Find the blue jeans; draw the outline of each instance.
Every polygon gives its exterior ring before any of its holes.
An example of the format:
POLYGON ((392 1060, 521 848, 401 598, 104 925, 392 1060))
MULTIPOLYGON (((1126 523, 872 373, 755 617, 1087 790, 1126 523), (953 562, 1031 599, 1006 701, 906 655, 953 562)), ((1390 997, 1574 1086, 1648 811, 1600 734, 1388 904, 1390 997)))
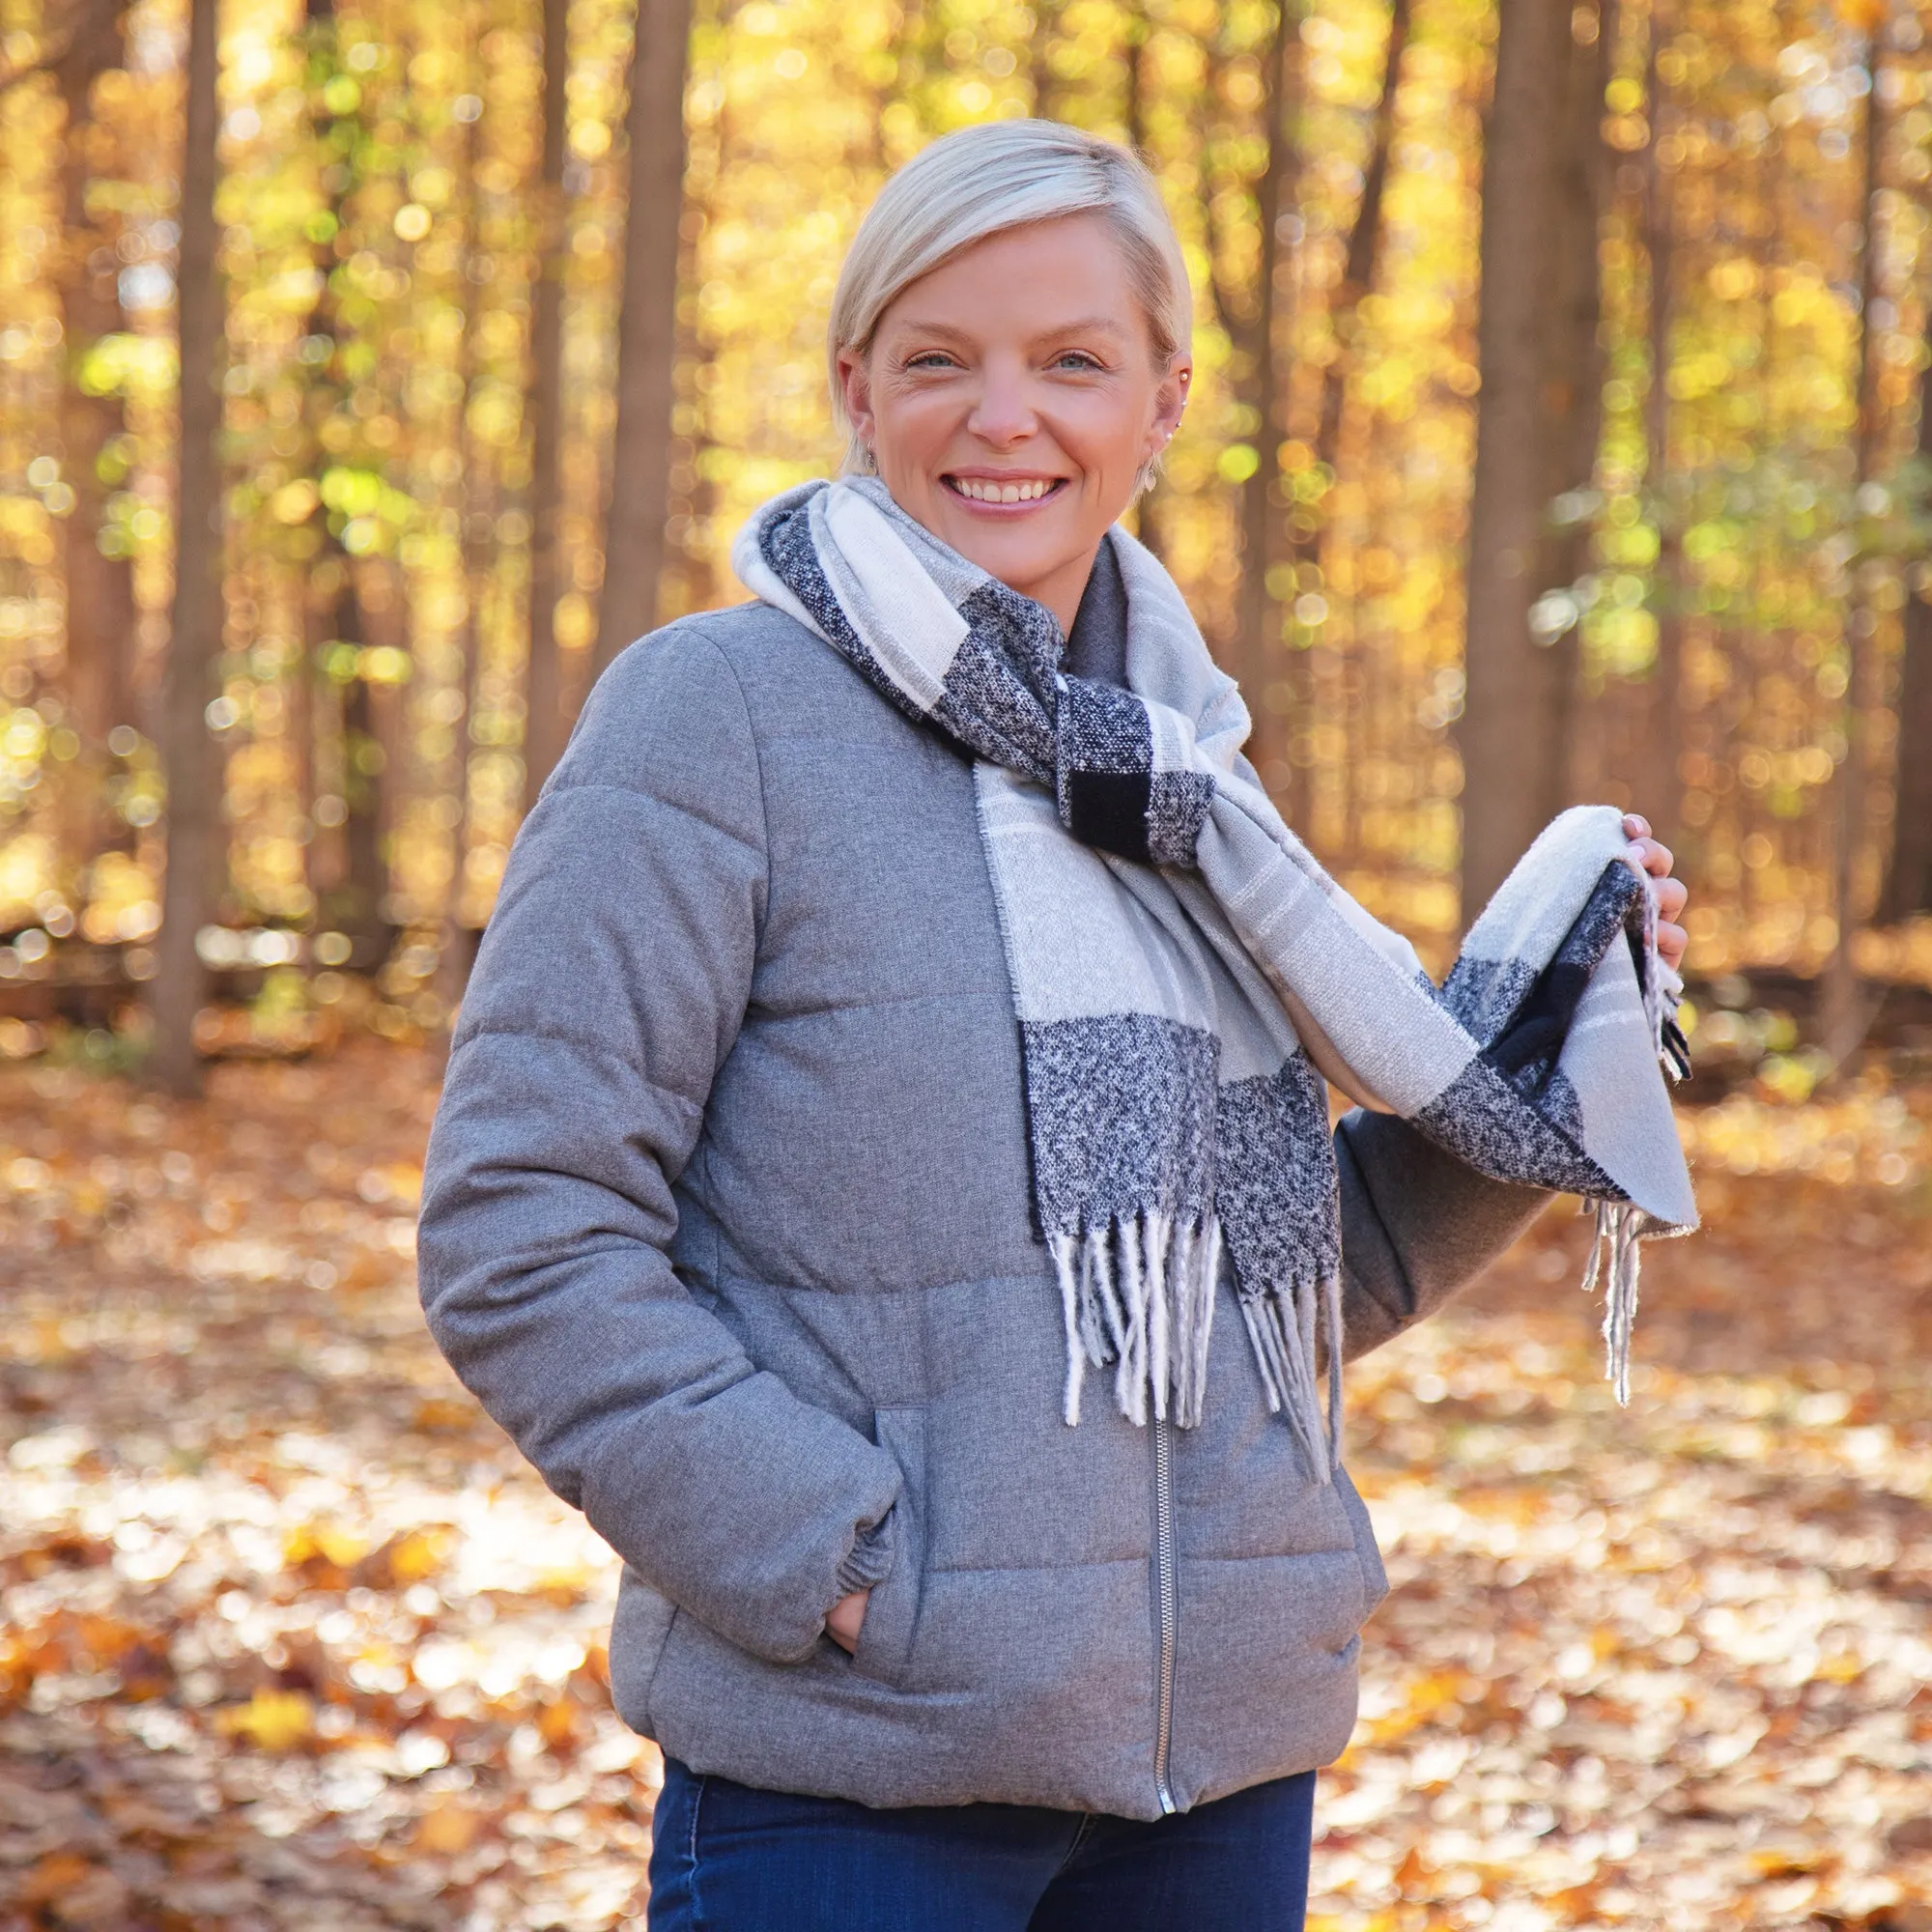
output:
POLYGON ((1315 1773, 1270 1782, 1154 1822, 1005 1804, 872 1809, 850 1802, 773 1793, 693 1772, 668 1757, 654 1815, 649 1932, 1301 1932, 1306 1906, 1315 1773))

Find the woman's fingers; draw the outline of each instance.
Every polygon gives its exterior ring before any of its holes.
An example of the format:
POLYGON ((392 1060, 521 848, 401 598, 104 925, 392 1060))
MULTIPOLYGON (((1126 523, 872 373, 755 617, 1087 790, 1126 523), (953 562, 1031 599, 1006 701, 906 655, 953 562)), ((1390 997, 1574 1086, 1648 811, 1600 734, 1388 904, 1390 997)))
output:
POLYGON ((1650 822, 1639 813, 1629 813, 1623 819, 1623 830, 1632 842, 1631 852, 1645 872, 1655 880, 1658 914, 1657 944, 1659 954, 1673 971, 1680 969, 1689 944, 1689 933, 1680 922, 1690 896, 1686 885, 1672 876, 1674 854, 1652 836, 1650 822))
POLYGON ((833 1641, 849 1653, 855 1653, 869 1600, 869 1589, 847 1594, 835 1605, 826 1617, 826 1632, 833 1641))
POLYGON ((1645 835, 1633 838, 1632 851, 1645 871, 1660 881, 1668 877, 1674 865, 1674 855, 1659 841, 1645 835))

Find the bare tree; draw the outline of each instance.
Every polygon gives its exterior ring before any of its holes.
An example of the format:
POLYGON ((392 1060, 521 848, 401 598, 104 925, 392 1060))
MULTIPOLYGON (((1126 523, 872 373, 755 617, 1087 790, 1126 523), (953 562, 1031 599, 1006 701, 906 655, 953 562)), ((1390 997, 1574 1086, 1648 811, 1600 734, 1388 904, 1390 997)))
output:
MULTIPOLYGON (((1149 153, 1150 136, 1148 111, 1151 83, 1147 49, 1151 27, 1145 0, 1135 0, 1123 17, 1122 58, 1124 71, 1123 125, 1128 147, 1153 164, 1149 153)), ((1163 554, 1165 538, 1163 526, 1168 492, 1164 474, 1157 474, 1153 486, 1137 500, 1136 520, 1138 540, 1157 557, 1163 554)))
POLYGON ((1643 160, 1642 234, 1648 266, 1647 324, 1649 382, 1645 412, 1645 482, 1659 532, 1659 554, 1653 571, 1655 616, 1658 628, 1646 735, 1649 753, 1642 798, 1634 800, 1667 842, 1681 833, 1682 678, 1684 633, 1684 578, 1680 521, 1668 497, 1670 401, 1668 385, 1675 307, 1674 219, 1670 185, 1659 155, 1668 109, 1660 71, 1660 54, 1668 24, 1665 0, 1652 0, 1646 71, 1646 100, 1650 130, 1643 160))
POLYGON ((1244 687, 1256 723, 1248 753, 1261 770, 1279 761, 1265 691, 1280 655, 1280 609, 1267 582, 1280 517, 1271 494, 1279 491, 1278 448, 1285 434, 1281 339, 1287 322, 1285 227, 1296 212, 1301 162, 1301 0, 1278 0, 1275 21, 1262 65, 1264 95, 1260 109, 1267 133, 1265 162, 1255 191, 1260 251, 1253 314, 1244 324, 1225 295, 1220 302, 1244 371, 1243 395, 1255 413, 1258 466, 1240 486, 1241 574, 1236 610, 1236 674, 1244 687))
POLYGON ((568 70, 568 0, 543 0, 543 126, 541 178, 538 188, 538 273, 532 303, 528 402, 532 452, 523 805, 527 812, 560 753, 567 733, 561 663, 554 624, 561 581, 559 539, 563 394, 563 283, 566 262, 566 199, 564 180, 568 70))
POLYGON ((119 298, 118 261, 87 204, 86 187, 97 171, 91 99, 95 82, 120 60, 124 15, 118 7, 98 6, 81 11, 64 48, 50 63, 67 109, 62 167, 64 249, 57 280, 67 369, 59 405, 63 477, 75 496, 67 526, 65 562, 67 674, 81 749, 73 778, 67 838, 68 857, 84 867, 100 847, 104 820, 100 808, 108 733, 130 719, 130 651, 138 618, 129 558, 102 551, 110 486, 101 473, 127 422, 119 395, 94 392, 82 381, 88 355, 99 339, 126 327, 119 298))
MULTIPOLYGON (((1848 1059, 1862 1039, 1876 1007, 1861 988, 1854 958, 1859 919, 1860 862, 1864 846, 1870 797, 1871 720, 1881 696, 1883 667, 1876 645, 1876 616, 1869 600, 1865 570, 1856 576, 1848 617, 1850 672, 1844 707, 1845 751, 1834 784, 1833 876, 1836 940, 1825 969, 1821 1011, 1821 1042, 1835 1064, 1848 1059)), ((1858 353, 1855 378, 1859 415, 1854 450, 1854 490, 1860 495, 1874 475, 1883 440, 1878 361, 1871 316, 1879 294, 1879 208, 1886 134, 1881 68, 1884 41, 1882 24, 1871 33, 1867 61, 1871 78, 1865 100, 1860 232, 1858 353)))
MULTIPOLYGON (((1603 0, 1594 13, 1580 7, 1574 13, 1554 180, 1555 204, 1542 352, 1546 517, 1558 505, 1566 511, 1546 532, 1538 576, 1542 585, 1565 589, 1581 576, 1590 547, 1590 521, 1582 510, 1595 482, 1602 429, 1605 357, 1602 342, 1603 292, 1600 242, 1611 193, 1610 153, 1602 132, 1615 25, 1614 0, 1603 0)), ((1548 819, 1571 802, 1581 715, 1582 652, 1579 632, 1572 622, 1543 646, 1553 657, 1551 752, 1543 768, 1547 789, 1536 816, 1548 819)))
POLYGON ((625 252, 619 328, 614 441, 605 540, 605 570, 593 674, 601 672, 625 645, 654 627, 669 504, 677 275, 686 147, 683 107, 690 32, 690 0, 639 0, 627 124, 629 160, 625 252))
MULTIPOLYGON (((382 842, 387 782, 384 752, 372 729, 370 694, 358 669, 322 671, 326 654, 368 643, 369 625, 356 562, 342 542, 342 512, 319 500, 310 515, 308 541, 313 547, 305 581, 305 649, 295 673, 295 714, 300 733, 307 810, 313 814, 319 766, 326 763, 341 801, 341 815, 311 847, 311 886, 316 889, 319 923, 340 929, 351 941, 350 961, 360 970, 374 970, 388 952, 389 935, 381 916, 388 879, 382 842)), ((333 0, 305 0, 305 23, 315 104, 310 126, 326 197, 325 240, 318 244, 316 295, 304 326, 304 338, 314 349, 305 399, 313 459, 322 470, 330 463, 329 430, 353 421, 354 380, 348 373, 354 330, 344 313, 336 278, 347 242, 366 134, 358 106, 329 107, 327 86, 342 71, 339 24, 333 0)))
MULTIPOLYGON (((1390 168, 1400 71, 1409 33, 1410 0, 1391 0, 1382 81, 1372 125, 1370 151, 1354 219, 1350 227, 1342 278, 1330 302, 1329 320, 1338 354, 1324 366, 1320 410, 1313 453, 1317 464, 1334 469, 1339 456, 1347 385, 1355 358, 1358 310, 1373 287, 1382 230, 1386 188, 1390 168)), ((1300 556, 1312 559, 1320 554, 1320 524, 1296 547, 1300 556)))
POLYGON ((1571 48, 1571 0, 1500 0, 1495 77, 1485 140, 1478 344, 1481 380, 1466 575, 1465 708, 1457 735, 1463 764, 1462 890, 1464 918, 1473 918, 1539 830, 1551 787, 1556 663, 1532 638, 1529 621, 1547 498, 1541 331, 1561 111, 1571 48))
MULTIPOLYGON (((1915 590, 1905 601, 1898 711, 1894 836, 1877 917, 1886 923, 1932 911, 1932 605, 1926 590, 1915 590)), ((1922 470, 1932 477, 1932 309, 1928 309, 1926 365, 1920 377, 1917 454, 1922 470)))
POLYGON ((222 765, 205 724, 221 640, 222 527, 219 450, 224 319, 216 248, 218 0, 190 0, 187 52, 185 131, 179 209, 180 234, 177 269, 181 440, 176 503, 174 601, 162 708, 162 753, 167 788, 167 858, 156 970, 151 992, 156 1037, 150 1070, 170 1093, 191 1097, 201 1091, 202 1071, 192 1031, 206 982, 195 941, 213 905, 222 855, 222 765))
MULTIPOLYGON (((452 867, 439 938, 438 994, 448 1019, 433 1044, 444 1054, 473 961, 479 933, 461 920, 466 864, 470 844, 474 799, 470 771, 484 644, 483 603, 492 577, 497 491, 484 441, 475 435, 470 409, 487 367, 479 346, 485 303, 481 236, 484 209, 483 192, 476 180, 481 112, 481 64, 474 86, 478 100, 464 131, 460 176, 465 185, 460 439, 463 452, 462 490, 465 504, 461 555, 466 610, 457 644, 462 662, 462 712, 453 736, 449 783, 457 804, 457 821, 451 831, 452 867)), ((484 7, 480 25, 488 25, 489 8, 484 7)))

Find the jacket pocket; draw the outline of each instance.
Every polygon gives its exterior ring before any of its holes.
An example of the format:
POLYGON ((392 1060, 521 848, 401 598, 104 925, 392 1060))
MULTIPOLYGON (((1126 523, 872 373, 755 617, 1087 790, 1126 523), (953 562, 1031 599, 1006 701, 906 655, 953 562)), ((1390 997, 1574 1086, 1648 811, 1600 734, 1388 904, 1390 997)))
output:
POLYGON ((669 1644, 678 1613, 667 1599, 651 1588, 627 1565, 624 1569, 610 1641, 610 1668, 613 1705, 628 1725, 650 1737, 649 1690, 669 1644))
POLYGON ((1367 1509, 1345 1471, 1338 1469, 1335 1474, 1334 1491, 1348 1522, 1363 1585, 1363 1605, 1358 1622, 1365 1623, 1388 1596, 1390 1587, 1367 1509))
POLYGON ((891 1513, 892 1567, 883 1580, 871 1589, 852 1662, 855 1670, 892 1686, 903 1685, 913 1649, 923 1580, 926 1541, 926 1414, 923 1406, 877 1409, 874 1418, 876 1442, 897 1461, 903 1479, 902 1491, 891 1513))

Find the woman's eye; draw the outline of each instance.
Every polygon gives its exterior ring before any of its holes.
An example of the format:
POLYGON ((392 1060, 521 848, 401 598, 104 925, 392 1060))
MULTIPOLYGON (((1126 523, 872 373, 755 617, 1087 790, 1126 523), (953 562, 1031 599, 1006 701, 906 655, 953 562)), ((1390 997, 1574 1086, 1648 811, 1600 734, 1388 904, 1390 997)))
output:
POLYGON ((1054 367, 1089 372, 1098 371, 1102 366, 1096 357, 1085 351, 1070 350, 1063 353, 1055 358, 1054 367))
POLYGON ((908 358, 903 365, 906 369, 941 369, 952 366, 952 358, 942 352, 923 352, 908 358))

